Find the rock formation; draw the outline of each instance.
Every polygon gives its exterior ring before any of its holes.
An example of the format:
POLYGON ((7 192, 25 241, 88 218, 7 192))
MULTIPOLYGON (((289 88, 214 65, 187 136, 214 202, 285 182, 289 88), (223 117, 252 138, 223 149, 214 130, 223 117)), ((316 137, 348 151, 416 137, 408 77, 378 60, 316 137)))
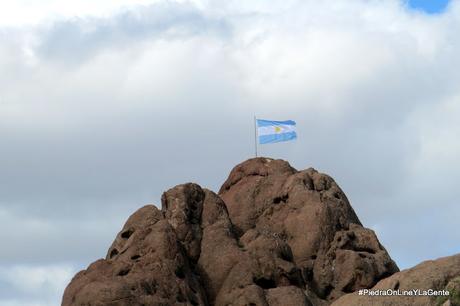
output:
POLYGON ((361 306, 373 305, 416 306, 434 305, 445 306, 460 306, 460 254, 452 256, 424 262, 412 268, 396 273, 389 277, 382 280, 371 289, 385 291, 389 289, 409 292, 415 289, 421 292, 431 290, 440 291, 448 291, 450 295, 446 296, 440 294, 435 295, 399 296, 382 296, 358 295, 357 292, 343 296, 332 304, 332 306, 346 306, 350 305, 361 306))
POLYGON ((99 260, 92 264, 84 271, 78 273, 66 289, 64 295, 62 305, 173 305, 187 302, 187 305, 206 305, 207 301, 198 276, 194 272, 184 247, 180 242, 174 228, 155 206, 149 205, 140 209, 130 217, 110 248, 106 258, 99 260))
POLYGON ((332 178, 311 168, 303 171, 297 171, 284 161, 259 158, 241 164, 234 168, 220 190, 219 194, 226 204, 237 235, 243 239, 254 231, 279 237, 291 248, 293 261, 302 274, 302 279, 306 282, 308 290, 321 299, 330 301, 342 295, 359 289, 372 287, 377 281, 398 271, 397 267, 372 231, 363 227, 344 194, 332 178))
MULTIPOLYGON (((233 169, 218 194, 191 183, 176 186, 163 194, 161 211, 152 205, 141 208, 130 217, 108 251, 106 258, 97 261, 75 276, 64 292, 62 306, 131 305, 270 305, 368 305, 369 300, 362 299, 351 293, 361 289, 388 285, 389 280, 397 279, 401 287, 414 285, 397 275, 406 275, 413 280, 415 276, 406 272, 400 272, 372 230, 363 227, 344 194, 332 178, 313 169, 298 171, 284 161, 264 158, 255 158, 242 163, 233 169)), ((445 278, 439 280, 440 286, 458 287, 458 283, 447 284, 456 274, 443 273, 445 278)), ((448 261, 452 266, 459 263, 448 261)))

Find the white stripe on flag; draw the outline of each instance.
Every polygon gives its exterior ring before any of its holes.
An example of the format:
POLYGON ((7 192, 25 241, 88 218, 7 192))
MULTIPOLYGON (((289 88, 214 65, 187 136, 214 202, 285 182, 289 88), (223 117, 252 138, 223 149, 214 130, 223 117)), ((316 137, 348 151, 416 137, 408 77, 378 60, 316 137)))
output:
POLYGON ((259 136, 275 134, 279 134, 283 133, 294 132, 296 127, 295 125, 275 125, 277 126, 271 125, 273 126, 266 126, 258 127, 258 134, 259 136))

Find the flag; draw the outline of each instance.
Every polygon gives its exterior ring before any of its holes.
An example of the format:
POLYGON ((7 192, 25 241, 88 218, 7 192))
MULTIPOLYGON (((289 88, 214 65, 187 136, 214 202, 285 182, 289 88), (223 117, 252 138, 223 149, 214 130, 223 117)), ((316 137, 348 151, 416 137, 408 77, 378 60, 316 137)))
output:
POLYGON ((257 119, 257 128, 259 144, 263 144, 280 142, 293 140, 297 138, 296 129, 296 122, 291 120, 283 121, 276 121, 257 119))

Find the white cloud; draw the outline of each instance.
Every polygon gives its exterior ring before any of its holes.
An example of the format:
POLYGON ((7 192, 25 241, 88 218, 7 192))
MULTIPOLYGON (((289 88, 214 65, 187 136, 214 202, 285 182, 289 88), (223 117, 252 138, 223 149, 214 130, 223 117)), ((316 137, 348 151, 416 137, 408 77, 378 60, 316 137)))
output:
POLYGON ((2 261, 30 262, 37 256, 41 262, 85 261, 104 256, 104 251, 131 211, 147 202, 158 202, 162 191, 183 181, 195 181, 216 191, 232 166, 251 155, 253 151, 252 116, 297 120, 299 132, 298 142, 260 147, 262 154, 288 159, 298 168, 313 166, 332 175, 344 189, 365 225, 374 226, 384 244, 403 268, 423 260, 459 252, 456 219, 460 214, 457 203, 460 194, 455 184, 459 179, 458 145, 460 105, 460 38, 460 5, 457 0, 441 15, 431 16, 409 10, 398 1, 225 1, 162 2, 149 6, 110 11, 126 3, 103 2, 72 10, 87 17, 65 19, 69 14, 59 11, 60 1, 37 8, 40 21, 52 11, 61 16, 57 21, 24 26, 19 13, 16 27, 3 27, 0 31, 0 123, 0 136, 3 141, 0 180, 1 204, 0 225, 18 229, 12 233, 3 230, 1 239, 12 242, 2 261), (47 246, 45 255, 28 254, 15 241, 27 241, 37 250, 41 242, 47 246), (73 245, 62 246, 67 237, 73 245))
MULTIPOLYGON (((7 262, 11 265, 19 265, 23 263, 40 263, 50 265, 57 262, 71 262, 83 268, 91 261, 104 257, 107 250, 125 218, 138 205, 127 205, 123 208, 116 208, 117 204, 113 203, 111 212, 105 212, 106 219, 102 220, 98 217, 102 214, 97 209, 93 209, 94 216, 77 219, 73 218, 69 215, 58 218, 52 215, 52 208, 40 205, 44 214, 39 214, 29 211, 18 213, 11 209, 7 210, 1 208, 3 206, 9 207, 3 203, 0 206, 0 223, 6 230, 0 231, 0 240, 9 246, 3 249, 0 256, 0 265, 7 262)), ((74 206, 75 211, 79 210, 74 206)))
POLYGON ((35 267, 15 266, 11 268, 3 268, 2 271, 3 280, 22 291, 27 292, 39 293, 50 290, 60 292, 62 289, 62 284, 69 281, 75 270, 70 267, 61 267, 57 266, 47 267, 35 267))
POLYGON ((65 286, 76 272, 74 267, 66 265, 36 266, 26 265, 16 265, 9 267, 0 267, 0 284, 2 285, 0 301, 0 306, 13 306, 17 305, 26 306, 40 306, 44 305, 51 306, 55 306, 59 305, 65 286))
POLYGON ((71 1, 73 2, 58 0, 44 0, 40 1, 30 0, 17 0, 15 1, 2 1, 0 4, 0 25, 9 26, 15 26, 29 24, 37 24, 44 21, 50 21, 63 18, 81 17, 88 16, 109 16, 123 8, 131 7, 137 5, 144 5, 159 2, 155 0, 103 0, 93 1, 89 0, 71 1))

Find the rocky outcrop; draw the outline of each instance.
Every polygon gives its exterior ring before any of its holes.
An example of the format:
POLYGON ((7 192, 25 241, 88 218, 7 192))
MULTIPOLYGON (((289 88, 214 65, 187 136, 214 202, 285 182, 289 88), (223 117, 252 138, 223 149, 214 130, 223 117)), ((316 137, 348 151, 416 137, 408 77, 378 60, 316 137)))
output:
POLYGON ((78 273, 66 289, 64 295, 62 305, 174 305, 183 303, 189 305, 207 305, 206 296, 201 286, 199 277, 194 272, 184 248, 180 242, 174 229, 155 206, 149 205, 140 209, 130 217, 110 248, 106 258, 99 260, 92 264, 84 271, 78 273))
POLYGON ((255 231, 266 233, 279 238, 291 248, 294 262, 300 270, 309 290, 321 299, 332 300, 342 295, 359 289, 372 287, 377 281, 398 271, 397 267, 381 244, 372 230, 364 228, 349 203, 345 195, 332 178, 311 168, 298 172, 285 161, 259 158, 247 161, 234 168, 220 190, 219 194, 226 204, 231 218, 239 236, 244 237, 248 232, 255 231))
POLYGON ((284 161, 257 157, 247 161, 234 168, 218 194, 191 183, 176 186, 163 194, 161 211, 152 205, 143 207, 130 217, 110 248, 106 258, 97 261, 75 276, 65 291, 62 305, 284 305, 327 305, 341 296, 362 288, 371 288, 380 280, 398 271, 397 267, 372 231, 362 226, 344 194, 331 177, 311 169, 297 171, 284 161))
POLYGON ((430 305, 449 306, 456 306, 460 305, 460 254, 454 256, 446 257, 435 260, 426 261, 410 269, 396 273, 389 277, 382 280, 375 285, 371 290, 380 290, 384 292, 388 290, 398 290, 402 293, 405 291, 420 290, 419 294, 415 295, 398 296, 394 295, 361 295, 357 292, 343 296, 332 304, 332 306, 347 306, 351 305, 360 306, 374 305, 397 306, 426 306, 430 305), (423 292, 429 290, 438 291, 433 295, 423 295, 423 292), (443 295, 446 292, 450 292, 447 296, 443 295))

